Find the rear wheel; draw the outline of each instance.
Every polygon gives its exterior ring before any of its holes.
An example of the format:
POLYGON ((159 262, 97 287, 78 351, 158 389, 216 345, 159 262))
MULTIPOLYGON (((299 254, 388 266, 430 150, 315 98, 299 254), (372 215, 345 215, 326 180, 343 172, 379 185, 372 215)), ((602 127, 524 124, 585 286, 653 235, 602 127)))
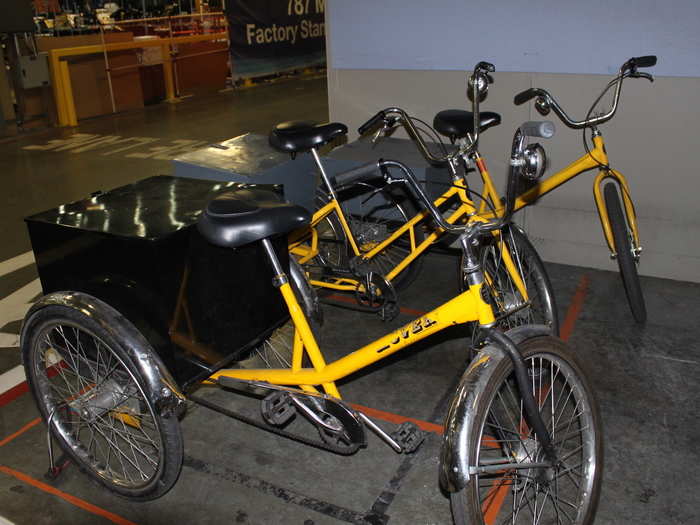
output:
MULTIPOLYGON (((332 212, 321 220, 313 227, 317 236, 317 255, 304 265, 304 270, 308 272, 311 279, 324 281, 324 275, 333 268, 347 268, 349 250, 347 236, 336 213, 332 212)), ((320 209, 331 200, 327 192, 319 187, 316 198, 316 210, 320 209)))
MULTIPOLYGON (((339 196, 343 204, 347 220, 361 254, 366 254, 389 237, 417 214, 417 209, 407 194, 399 189, 386 186, 378 188, 366 183, 358 183, 343 191, 339 196)), ((408 234, 406 234, 364 263, 362 270, 375 272, 386 277, 411 251, 408 234)), ((423 261, 419 256, 391 281, 396 291, 405 289, 416 279, 422 267, 423 261)), ((418 245, 424 238, 424 232, 419 228, 415 228, 415 241, 418 245)))
MULTIPOLYGON (((238 366, 251 369, 266 368, 291 368, 292 364, 293 345, 295 330, 294 324, 291 319, 275 330, 268 339, 253 349, 245 360, 239 361, 238 366)), ((323 322, 323 314, 316 291, 309 283, 307 277, 302 268, 297 262, 290 258, 290 282, 296 298, 302 308, 313 333, 316 338, 323 322)))
POLYGON ((545 457, 539 441, 527 424, 511 360, 504 355, 484 384, 471 429, 470 450, 466 451, 472 473, 466 486, 460 491, 450 494, 454 521, 458 524, 587 524, 592 522, 599 497, 603 449, 600 416, 589 384, 577 362, 561 340, 551 337, 538 337, 526 341, 519 346, 525 360, 529 379, 544 422, 552 438, 559 463, 552 467, 529 467, 523 464, 544 463, 545 457), (519 463, 521 468, 512 468, 519 463))
MULTIPOLYGON (((177 416, 161 417, 151 403, 146 384, 124 348, 124 342, 116 339, 92 318, 76 308, 60 305, 50 305, 37 311, 25 320, 21 347, 22 357, 28 381, 44 421, 49 423, 53 434, 61 447, 78 467, 106 488, 125 497, 144 500, 155 499, 169 490, 177 479, 182 465, 183 447, 181 431, 177 416)), ((98 306, 118 316, 114 310, 103 303, 98 306)))
POLYGON ((645 303, 637 270, 637 258, 632 247, 632 236, 623 213, 619 194, 616 183, 609 182, 604 188, 605 203, 615 245, 616 257, 628 301, 635 321, 640 324, 645 324, 647 316, 645 303))
MULTIPOLYGON (((559 323, 554 294, 549 278, 543 263, 535 249, 520 228, 515 223, 502 228, 500 237, 491 237, 480 246, 480 257, 490 298, 501 327, 506 330, 525 324, 542 324, 549 327, 553 335, 559 335, 559 323), (527 301, 523 298, 505 264, 502 253, 507 249, 515 267, 524 283, 528 296, 527 301), (510 310, 514 313, 506 315, 510 310)), ((463 255, 460 264, 460 283, 462 291, 466 289, 466 276, 463 271, 463 255)))

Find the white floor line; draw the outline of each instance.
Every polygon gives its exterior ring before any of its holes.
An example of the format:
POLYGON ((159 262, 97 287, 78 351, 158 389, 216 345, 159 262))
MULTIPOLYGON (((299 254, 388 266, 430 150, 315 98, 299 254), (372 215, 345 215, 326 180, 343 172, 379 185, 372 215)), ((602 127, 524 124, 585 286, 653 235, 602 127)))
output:
POLYGON ((0 395, 6 392, 17 385, 25 381, 26 377, 23 366, 17 364, 17 366, 2 374, 0 374, 0 395))
POLYGON ((12 334, 0 332, 0 347, 19 347, 19 334, 12 334))
POLYGON ((9 520, 1 516, 0 517, 0 525, 15 525, 14 522, 12 522, 9 520))
POLYGON ((42 292, 41 285, 39 279, 36 279, 1 300, 0 303, 0 326, 12 321, 23 319, 27 311, 31 306, 30 301, 36 296, 42 292))
POLYGON ((35 262, 33 251, 29 251, 4 261, 0 262, 0 276, 8 274, 18 269, 33 263, 35 262))

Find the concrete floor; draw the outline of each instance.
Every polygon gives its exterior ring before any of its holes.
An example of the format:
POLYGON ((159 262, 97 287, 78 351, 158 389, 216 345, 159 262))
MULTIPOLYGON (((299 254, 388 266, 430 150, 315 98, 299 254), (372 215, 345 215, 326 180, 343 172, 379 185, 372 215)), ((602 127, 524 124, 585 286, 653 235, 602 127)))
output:
MULTIPOLYGON (((0 396, 0 516, 17 524, 42 523, 254 523, 330 524, 335 523, 451 523, 448 500, 437 487, 437 457, 441 437, 433 432, 413 455, 398 456, 371 434, 368 448, 350 457, 335 456, 252 428, 201 407, 193 407, 183 421, 186 460, 179 480, 171 492, 154 502, 136 504, 114 496, 97 487, 71 465, 55 483, 42 479, 48 465, 44 430, 30 396, 19 388, 0 396)), ((650 320, 644 329, 633 324, 617 273, 547 263, 560 308, 560 318, 570 320, 564 335, 585 364, 601 406, 606 439, 604 481, 596 524, 699 523, 698 498, 698 410, 700 350, 698 327, 691 321, 700 309, 700 285, 642 277, 650 320)), ((151 108, 147 111, 88 121, 72 132, 53 130, 0 145, 0 171, 4 188, 0 196, 0 218, 5 226, 0 251, 0 339, 0 381, 12 373, 18 361, 15 335, 27 303, 39 292, 31 259, 22 217, 82 197, 97 189, 107 189, 170 170, 168 159, 178 151, 252 131, 265 132, 276 121, 297 118, 327 119, 325 80, 296 81, 151 108), (75 133, 104 136, 98 147, 88 148, 75 133)), ((392 414, 440 425, 450 396, 469 356, 464 340, 455 332, 427 341, 345 381, 340 389, 347 400, 392 414)), ((404 313, 388 324, 371 315, 328 307, 320 341, 330 356, 344 354, 411 319, 404 313)), ((451 255, 430 253, 420 278, 401 297, 401 307, 426 311, 455 292, 455 260, 451 255)), ((207 392, 225 405, 239 405, 245 399, 220 392, 207 392)), ((379 419, 380 425, 390 431, 393 424, 379 419)))

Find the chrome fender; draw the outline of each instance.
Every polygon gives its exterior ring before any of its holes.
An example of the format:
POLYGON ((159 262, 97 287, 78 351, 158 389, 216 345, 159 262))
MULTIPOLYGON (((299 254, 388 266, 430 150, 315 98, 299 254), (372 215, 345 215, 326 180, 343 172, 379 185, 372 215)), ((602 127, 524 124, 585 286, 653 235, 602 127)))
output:
MULTIPOLYGON (((441 486, 449 492, 457 492, 464 488, 469 480, 469 460, 468 453, 471 443, 471 431, 476 413, 475 409, 480 403, 485 391, 486 383, 502 359, 508 359, 505 353, 495 345, 491 344, 483 348, 477 355, 463 375, 450 405, 446 419, 443 440, 440 455, 439 477, 441 486)), ((544 325, 524 325, 509 330, 506 334, 517 345, 533 337, 552 335, 550 329, 544 325)))
POLYGON ((30 308, 25 317, 20 338, 24 340, 26 336, 25 330, 28 320, 41 309, 52 305, 56 305, 76 309, 100 325, 113 339, 119 343, 146 384, 146 394, 158 413, 165 417, 180 415, 185 406, 185 397, 170 372, 145 338, 134 326, 134 325, 115 309, 104 302, 90 295, 81 292, 59 291, 44 296, 30 308))

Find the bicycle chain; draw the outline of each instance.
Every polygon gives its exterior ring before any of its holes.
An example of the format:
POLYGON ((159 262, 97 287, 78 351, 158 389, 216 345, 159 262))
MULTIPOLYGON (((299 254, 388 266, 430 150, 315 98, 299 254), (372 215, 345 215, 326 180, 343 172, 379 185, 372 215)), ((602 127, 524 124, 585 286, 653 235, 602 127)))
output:
POLYGON ((316 440, 299 435, 251 418, 240 413, 235 412, 215 404, 198 396, 189 395, 188 398, 193 401, 212 410, 219 412, 227 416, 260 429, 276 434, 313 447, 325 450, 342 455, 352 455, 360 448, 360 444, 354 444, 349 447, 342 447, 330 445, 320 439, 316 440))

